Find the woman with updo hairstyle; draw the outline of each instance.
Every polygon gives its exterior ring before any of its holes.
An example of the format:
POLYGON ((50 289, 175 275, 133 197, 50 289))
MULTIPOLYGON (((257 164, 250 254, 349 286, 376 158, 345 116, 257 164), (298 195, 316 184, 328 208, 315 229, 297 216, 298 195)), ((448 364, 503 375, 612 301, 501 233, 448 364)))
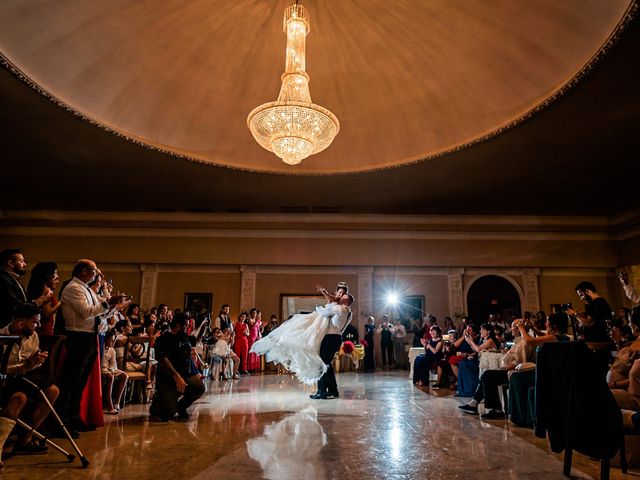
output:
POLYGON ((41 305, 42 311, 40 325, 36 330, 39 335, 50 336, 54 335, 55 317, 56 311, 60 308, 61 304, 52 293, 56 289, 60 282, 57 270, 57 264, 54 262, 42 262, 37 264, 32 270, 30 280, 27 289, 27 299, 31 301, 51 293, 50 299, 41 305))

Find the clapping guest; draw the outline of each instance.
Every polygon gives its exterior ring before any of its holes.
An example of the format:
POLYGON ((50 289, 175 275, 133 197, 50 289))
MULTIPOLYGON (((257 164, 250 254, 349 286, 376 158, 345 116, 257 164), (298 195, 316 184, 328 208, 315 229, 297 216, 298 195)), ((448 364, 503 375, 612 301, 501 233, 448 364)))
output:
POLYGON ((414 363, 414 370, 413 381, 416 386, 428 386, 429 382, 429 374, 433 366, 437 364, 442 357, 443 343, 440 326, 435 325, 430 328, 430 340, 423 340, 423 344, 425 348, 425 353, 417 356, 414 363))
MULTIPOLYGON (((476 326, 471 324, 465 332, 458 347, 458 352, 459 360, 456 356, 458 382, 456 396, 461 397, 471 397, 477 388, 479 377, 479 361, 477 355, 476 348, 480 348, 477 343, 478 334, 478 330, 476 326)), ((490 330, 490 325, 485 324, 485 336, 490 330)), ((453 362, 450 363, 454 366, 453 362)))
POLYGON ((71 427, 77 430, 88 428, 80 419, 80 406, 82 394, 92 368, 98 354, 98 344, 95 317, 106 314, 113 307, 120 308, 126 308, 129 302, 123 300, 122 296, 112 296, 108 298, 100 298, 87 285, 95 278, 98 268, 93 260, 83 259, 77 262, 72 272, 73 278, 64 289, 61 297, 62 305, 62 310, 66 324, 66 346, 67 352, 62 380, 61 410, 70 423, 71 427))
POLYGON ((55 316, 57 311, 61 305, 53 293, 60 283, 57 268, 57 264, 53 262, 40 262, 33 268, 27 290, 27 299, 30 301, 40 298, 46 299, 41 304, 41 321, 37 331, 40 336, 54 336, 55 316))

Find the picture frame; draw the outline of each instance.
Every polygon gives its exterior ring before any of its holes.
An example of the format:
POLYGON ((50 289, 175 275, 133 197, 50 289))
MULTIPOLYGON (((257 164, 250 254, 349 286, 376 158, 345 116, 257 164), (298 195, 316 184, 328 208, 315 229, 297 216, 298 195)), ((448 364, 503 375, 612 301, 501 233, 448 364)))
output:
POLYGON ((281 293, 280 296, 280 316, 281 322, 285 321, 295 314, 304 313, 309 313, 314 311, 316 306, 323 306, 326 302, 324 296, 319 294, 303 294, 281 293))
POLYGON ((197 315, 205 315, 212 312, 213 298, 213 293, 209 292, 185 292, 184 297, 184 311, 186 312, 194 309, 197 315))

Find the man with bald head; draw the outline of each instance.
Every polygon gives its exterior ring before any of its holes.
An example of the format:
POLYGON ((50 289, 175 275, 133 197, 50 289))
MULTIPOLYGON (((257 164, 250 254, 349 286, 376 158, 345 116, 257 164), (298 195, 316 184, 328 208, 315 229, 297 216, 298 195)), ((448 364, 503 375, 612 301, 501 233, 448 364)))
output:
POLYGON ((72 429, 80 431, 86 430, 91 427, 83 424, 80 419, 80 406, 82 393, 98 354, 96 317, 107 314, 112 308, 124 308, 126 304, 121 296, 112 296, 108 298, 99 297, 88 285, 95 279, 98 269, 94 260, 82 259, 76 263, 72 272, 72 279, 66 286, 61 294, 62 312, 66 326, 66 355, 63 376, 61 380, 62 393, 60 403, 60 410, 67 423, 72 429))

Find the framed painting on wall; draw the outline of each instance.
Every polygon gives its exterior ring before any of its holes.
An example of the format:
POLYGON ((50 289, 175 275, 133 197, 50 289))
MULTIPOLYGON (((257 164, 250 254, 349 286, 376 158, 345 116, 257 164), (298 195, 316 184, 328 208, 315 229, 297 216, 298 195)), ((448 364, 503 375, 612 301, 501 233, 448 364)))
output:
POLYGON ((316 306, 323 306, 326 302, 325 298, 321 295, 305 294, 280 294, 280 314, 281 312, 280 322, 285 321, 295 314, 302 313, 309 313, 314 311, 316 306))
POLYGON ((184 297, 184 311, 194 311, 197 317, 205 316, 207 314, 211 313, 213 301, 213 293, 205 292, 185 292, 184 297))

